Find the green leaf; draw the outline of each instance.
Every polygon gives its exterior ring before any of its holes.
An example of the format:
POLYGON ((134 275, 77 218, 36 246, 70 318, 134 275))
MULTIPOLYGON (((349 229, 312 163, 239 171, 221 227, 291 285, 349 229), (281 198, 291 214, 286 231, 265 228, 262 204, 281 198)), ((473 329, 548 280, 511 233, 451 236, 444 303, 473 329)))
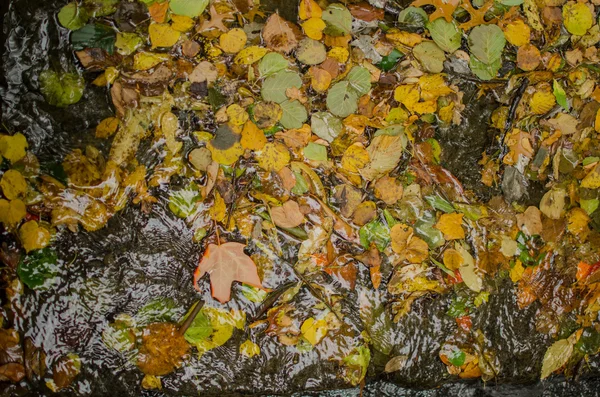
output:
POLYGON ((510 7, 514 6, 518 6, 524 3, 524 0, 499 0, 499 3, 506 6, 510 7))
POLYGON ((90 17, 86 9, 75 2, 72 2, 62 7, 58 14, 58 20, 61 25, 66 28, 72 30, 77 30, 81 28, 86 24, 90 17))
POLYGON ((116 11, 119 0, 84 0, 84 5, 90 15, 94 17, 98 17, 107 16, 112 14, 116 11))
POLYGON ((209 87, 208 90, 208 101, 215 111, 219 108, 227 103, 227 99, 217 88, 213 87, 209 87))
POLYGON ((322 19, 327 25, 323 32, 332 36, 342 36, 351 33, 352 23, 352 15, 346 7, 337 3, 335 3, 328 6, 322 13, 322 19))
POLYGON ((328 109, 335 115, 341 117, 345 117, 357 111, 358 107, 358 96, 356 92, 348 81, 341 81, 332 86, 329 90, 327 95, 326 102, 328 109))
POLYGON ((68 73, 60 74, 51 70, 44 70, 39 77, 40 89, 46 100, 51 106, 64 107, 78 102, 83 95, 85 84, 83 77, 73 73, 68 73))
POLYGON ((452 352, 451 356, 448 357, 448 359, 452 365, 459 367, 463 365, 465 361, 466 358, 466 354, 462 351, 463 350, 457 349, 452 352))
POLYGON ((398 14, 398 22, 418 27, 424 27, 429 19, 428 15, 423 9, 419 7, 415 7, 411 6, 404 9, 398 14))
POLYGON ((448 22, 443 18, 439 18, 426 25, 434 42, 443 50, 449 53, 452 53, 460 48, 462 35, 455 22, 448 22))
POLYGON ((193 18, 198 16, 203 13, 209 3, 209 0, 171 0, 169 5, 170 9, 174 14, 187 16, 193 18))
POLYGON ((301 40, 296 51, 296 58, 304 64, 309 65, 316 65, 322 63, 327 57, 327 52, 325 46, 320 42, 316 40, 309 38, 305 38, 301 40))
POLYGON ((360 66, 354 66, 347 75, 345 79, 349 82, 351 86, 357 93, 360 96, 367 94, 371 88, 371 75, 369 71, 365 68, 360 66))
POLYGON ((365 345, 361 345, 353 350, 354 351, 342 360, 345 367, 349 369, 343 372, 344 379, 354 386, 355 386, 361 383, 366 375, 371 356, 369 347, 365 345))
POLYGON ((458 295, 453 298, 450 304, 446 313, 449 317, 458 318, 469 314, 469 309, 473 307, 473 304, 470 299, 466 296, 458 295))
POLYGON ((397 64, 400 59, 404 57, 404 54, 395 48, 388 55, 382 58, 381 62, 376 65, 379 68, 384 71, 389 71, 393 69, 397 64))
POLYGON ((266 78, 263 83, 261 90, 261 95, 265 101, 271 101, 280 104, 288 99, 286 95, 286 90, 293 87, 300 88, 302 85, 302 81, 300 77, 296 72, 288 71, 280 71, 266 78))
POLYGON ((424 240, 432 250, 441 246, 445 243, 445 241, 442 232, 434 227, 436 222, 435 213, 432 211, 425 211, 419 218, 414 225, 414 230, 416 235, 424 240))
POLYGON ((75 50, 82 50, 86 48, 100 48, 111 54, 113 53, 116 40, 116 33, 111 27, 100 24, 89 24, 71 34, 71 42, 75 50))
POLYGON ((296 179, 296 183, 295 185, 291 190, 291 192, 297 195, 302 195, 308 191, 310 187, 308 183, 301 173, 294 171, 293 172, 296 179))
POLYGON ((386 135, 395 136, 404 135, 405 133, 405 129, 403 125, 398 124, 394 124, 377 130, 373 136, 376 137, 382 135, 386 135))
POLYGON ((598 353, 600 349, 600 333, 593 326, 584 328, 580 338, 577 342, 574 347, 583 353, 592 355, 598 353))
POLYGON ((308 116, 306 109, 299 101, 295 100, 287 100, 281 103, 280 103, 283 113, 280 122, 283 127, 288 129, 301 128, 304 122, 307 120, 308 116))
POLYGON ((549 347, 544 356, 543 363, 542 361, 541 379, 545 379, 555 371, 559 369, 567 363, 573 352, 573 344, 568 337, 568 339, 562 339, 557 341, 549 347))
POLYGON ((390 241, 390 230, 386 224, 377 219, 373 219, 373 220, 361 227, 359 231, 359 236, 361 244, 363 248, 368 249, 371 245, 372 242, 374 242, 379 250, 379 251, 383 251, 386 247, 390 241))
POLYGON ((23 257, 17 267, 17 273, 21 281, 31 289, 38 289, 44 285, 47 279, 53 278, 58 272, 57 262, 58 258, 55 251, 47 247, 41 250, 34 251, 23 257))
POLYGON ((504 34, 500 27, 491 24, 489 25, 480 25, 473 28, 468 38, 469 46, 472 55, 474 55, 480 61, 485 64, 489 65, 500 60, 506 41, 504 34))
POLYGON ((499 58, 490 64, 486 64, 478 60, 475 56, 471 56, 469 65, 473 73, 479 78, 486 81, 495 78, 501 66, 501 59, 499 58))
POLYGON ((192 344, 196 344, 201 341, 208 338, 213 332, 213 328, 210 320, 208 316, 204 313, 201 310, 196 316, 185 333, 184 336, 187 341, 192 344))
POLYGON ((327 161, 327 149, 325 146, 311 142, 310 141, 303 151, 304 155, 307 159, 317 161, 327 161))
POLYGON ((446 213, 451 213, 455 212, 455 209, 451 203, 442 198, 437 195, 430 195, 424 197, 427 202, 434 208, 438 210, 442 211, 446 213))
POLYGON ((135 319, 138 326, 143 326, 155 322, 172 322, 177 321, 182 314, 183 314, 181 309, 172 298, 164 297, 160 297, 150 301, 139 310, 135 316, 135 319))
POLYGON ((202 198, 199 187, 193 182, 183 189, 176 191, 171 191, 169 199, 169 208, 177 217, 186 218, 194 213, 196 209, 196 203, 202 200, 202 198))
POLYGON ((561 107, 567 111, 569 111, 570 107, 567 100, 566 93, 562 86, 561 86, 560 82, 555 79, 553 82, 553 93, 555 97, 557 102, 561 107))
POLYGON ((341 132, 343 128, 342 120, 336 117, 332 114, 328 112, 318 112, 311 115, 311 128, 312 132, 320 138, 325 140, 328 142, 332 142, 341 132))
POLYGON ((600 200, 596 198, 592 199, 580 199, 580 205, 583 210, 589 215, 590 215, 598 209, 600 202, 600 200))
POLYGON ((423 42, 416 45, 413 49, 413 54, 418 61, 422 64, 426 71, 433 73, 441 73, 443 70, 443 64, 446 58, 445 54, 435 43, 431 42, 423 42))
POLYGON ((267 298, 268 294, 265 290, 247 285, 242 283, 240 286, 242 293, 246 298, 252 302, 257 303, 261 303, 267 298))
POLYGON ((115 45, 118 53, 125 56, 129 55, 133 53, 144 44, 143 40, 140 36, 135 33, 119 32, 116 36, 116 40, 115 45))
POLYGON ((289 66, 289 61, 280 54, 276 52, 270 52, 261 59, 258 64, 258 69, 261 77, 267 77, 285 69, 289 66))

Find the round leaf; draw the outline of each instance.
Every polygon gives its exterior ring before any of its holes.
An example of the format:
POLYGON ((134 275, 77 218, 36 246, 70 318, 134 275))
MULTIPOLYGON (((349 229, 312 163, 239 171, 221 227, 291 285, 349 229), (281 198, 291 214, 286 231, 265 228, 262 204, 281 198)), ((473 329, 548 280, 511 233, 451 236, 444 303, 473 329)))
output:
POLYGON ((356 66, 351 69, 346 78, 346 79, 350 84, 353 89, 361 96, 366 94, 370 91, 371 87, 371 74, 365 67, 356 66))
POLYGON ((496 25, 480 25, 472 29, 468 39, 470 51, 479 60, 485 64, 491 64, 500 59, 506 42, 504 34, 500 28, 496 25))
POLYGON ((302 81, 300 77, 297 73, 289 71, 281 71, 266 78, 262 85, 261 94, 264 100, 275 102, 280 104, 288 99, 286 95, 286 90, 293 87, 300 88, 302 85, 302 81))
POLYGON ((89 19, 89 15, 86 10, 86 9, 80 6, 76 2, 72 2, 62 7, 58 14, 58 19, 60 24, 64 27, 71 30, 77 30, 81 28, 86 24, 89 19))
POLYGON ((354 113, 358 108, 358 96, 356 92, 348 81, 342 81, 335 84, 328 92, 326 101, 328 109, 335 115, 341 117, 346 117, 349 115, 354 113))
POLYGON ((461 47, 461 33, 454 22, 448 22, 443 18, 439 18, 426 25, 434 42, 443 50, 449 53, 452 53, 461 47))
POLYGON ((280 104, 281 108, 283 112, 280 122, 283 127, 289 129, 301 128, 303 124, 307 119, 308 117, 306 109, 299 101, 295 100, 286 100, 280 104))
POLYGON ((262 58, 258 64, 258 69, 261 77, 267 77, 285 69, 288 67, 289 63, 282 55, 276 52, 272 52, 267 54, 262 58))
POLYGON ((209 2, 208 0, 170 0, 170 9, 174 14, 187 16, 192 18, 200 15, 206 8, 209 2))

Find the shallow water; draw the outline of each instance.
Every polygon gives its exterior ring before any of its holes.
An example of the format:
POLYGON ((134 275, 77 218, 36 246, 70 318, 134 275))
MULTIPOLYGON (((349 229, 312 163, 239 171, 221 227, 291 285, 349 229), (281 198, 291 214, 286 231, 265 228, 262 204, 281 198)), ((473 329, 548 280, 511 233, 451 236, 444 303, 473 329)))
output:
MULTIPOLYGON (((316 350, 300 355, 258 329, 251 330, 254 339, 261 347, 262 354, 254 361, 240 356, 237 347, 248 335, 239 330, 226 345, 210 351, 199 358, 194 356, 183 368, 163 378, 163 392, 142 391, 140 384, 143 374, 122 355, 106 347, 102 341, 102 330, 120 313, 135 314, 145 304, 158 297, 172 298, 180 315, 200 297, 191 287, 192 274, 202 248, 192 241, 192 230, 166 208, 164 197, 149 215, 132 206, 114 216, 106 228, 94 233, 62 231, 57 237, 61 269, 52 287, 44 292, 27 291, 22 301, 25 316, 17 325, 23 337, 30 336, 47 351, 47 361, 52 362, 66 352, 77 352, 82 360, 82 371, 70 390, 58 394, 91 396, 281 394, 340 396, 359 396, 359 388, 343 390, 345 383, 335 376, 337 363, 320 358, 316 350)), ((599 395, 597 377, 570 384, 559 380, 542 384, 537 382, 543 355, 552 340, 534 330, 537 303, 522 311, 517 308, 511 283, 504 280, 495 285, 497 292, 474 316, 474 329, 480 328, 502 363, 498 378, 485 386, 481 381, 444 383, 450 378, 437 353, 455 321, 446 314, 450 298, 420 299, 413 304, 412 311, 384 334, 391 350, 388 356, 374 351, 363 395, 370 396, 478 396, 599 395), (383 368, 389 357, 405 354, 409 359, 404 369, 385 375, 383 368)), ((107 152, 108 143, 94 139, 92 131, 99 121, 113 113, 105 89, 88 86, 81 102, 63 110, 46 104, 38 90, 37 76, 48 64, 73 65, 76 61, 69 50, 67 32, 58 27, 53 15, 65 3, 36 0, 6 0, 3 4, 2 121, 9 131, 23 131, 40 161, 49 169, 73 149, 92 144, 107 152)), ((445 152, 454 154, 445 159, 445 165, 462 179, 468 188, 476 190, 479 177, 475 168, 465 168, 463 164, 473 164, 492 139, 482 126, 495 105, 489 98, 478 101, 478 108, 465 115, 469 122, 438 134, 445 152)), ((42 381, 22 387, 0 386, 3 395, 49 395, 42 381)), ((229 306, 254 313, 256 309, 245 300, 233 298, 229 306)), ((583 378, 598 375, 598 362, 597 358, 581 370, 583 378)), ((297 299, 308 306, 313 304, 309 293, 301 293, 297 299)), ((281 282, 290 277, 282 264, 278 264, 281 282)), ((352 292, 348 297, 350 312, 358 294, 352 292)), ((204 300, 209 301, 210 290, 204 285, 204 300)))

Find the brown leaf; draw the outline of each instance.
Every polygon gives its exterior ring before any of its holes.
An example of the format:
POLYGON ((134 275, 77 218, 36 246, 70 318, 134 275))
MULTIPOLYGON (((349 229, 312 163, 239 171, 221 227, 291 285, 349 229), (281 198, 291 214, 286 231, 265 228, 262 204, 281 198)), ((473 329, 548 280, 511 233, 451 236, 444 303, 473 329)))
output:
POLYGON ((533 71, 538 67, 541 62, 541 54, 539 50, 534 45, 530 44, 526 44, 518 48, 517 55, 517 66, 521 69, 525 71, 533 71))
POLYGON ((221 14, 218 13, 214 5, 210 5, 210 21, 204 20, 200 26, 197 31, 202 33, 207 31, 211 29, 217 29, 223 32, 227 32, 228 28, 222 23, 226 20, 234 20, 235 18, 233 12, 228 12, 221 14))
POLYGON ((384 20, 384 9, 375 7, 366 2, 361 2, 356 4, 349 4, 348 8, 353 17, 364 21, 369 22, 376 20, 384 20))
POLYGON ((167 323, 156 323, 148 325, 143 331, 142 338, 142 345, 139 350, 137 361, 137 366, 144 374, 158 376, 166 375, 172 372, 181 366, 184 358, 188 354, 190 347, 183 335, 180 334, 178 328, 175 324, 167 323))
POLYGON ((278 14, 272 14, 267 20, 262 31, 262 36, 267 47, 275 51, 288 53, 295 49, 298 45, 298 40, 292 24, 279 16, 278 14))
POLYGON ((0 366, 0 382, 7 381, 14 383, 20 382, 25 376, 25 370, 22 364, 16 363, 11 363, 0 366))
POLYGON ((364 225, 373 219, 374 219, 377 214, 377 208, 375 203, 371 201, 367 201, 358 205, 352 216, 353 221, 356 225, 360 226, 364 225))
POLYGON ((285 202, 282 206, 278 207, 273 207, 271 210, 272 219, 275 224, 280 227, 285 228, 293 228, 298 226, 303 223, 304 217, 298 205, 294 200, 290 200, 285 202))
POLYGON ((392 205, 402 198, 403 192, 403 187, 401 183, 395 178, 386 175, 378 180, 377 181, 374 186, 374 193, 376 197, 382 200, 387 204, 392 205))
POLYGON ((214 244, 209 245, 201 259, 199 265, 194 273, 194 287, 199 291, 198 280, 208 273, 210 275, 212 296, 222 303, 229 302, 231 295, 231 286, 234 281, 242 282, 254 287, 263 288, 255 264, 249 256, 244 253, 245 244, 232 242, 228 242, 218 246, 214 244))
POLYGON ((531 236, 541 234, 542 230, 543 230, 542 225, 541 214, 540 210, 536 207, 530 206, 521 214, 516 215, 518 227, 525 233, 531 236))
POLYGON ((460 0, 448 0, 447 2, 443 0, 416 0, 410 5, 416 7, 420 7, 426 5, 431 5, 435 7, 436 11, 429 15, 429 20, 433 21, 441 17, 445 18, 450 23, 453 19, 452 15, 460 2, 460 0))

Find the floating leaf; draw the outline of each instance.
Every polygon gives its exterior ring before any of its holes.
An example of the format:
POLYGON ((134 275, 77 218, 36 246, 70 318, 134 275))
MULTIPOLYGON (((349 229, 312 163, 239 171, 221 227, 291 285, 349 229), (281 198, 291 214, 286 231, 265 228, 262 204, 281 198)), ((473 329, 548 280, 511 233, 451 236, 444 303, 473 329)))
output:
POLYGON ((44 249, 32 252, 22 258, 17 268, 17 273, 21 281, 31 289, 37 289, 41 287, 45 284, 46 280, 55 277, 58 271, 57 263, 58 259, 55 251, 49 248, 44 249))
POLYGON ((72 2, 62 7, 57 16, 60 24, 64 27, 71 30, 77 30, 81 28, 86 24, 90 17, 85 7, 81 6, 76 2, 72 2))
POLYGON ((243 282, 255 287, 262 287, 261 281, 258 275, 256 266, 250 257, 244 253, 245 244, 232 242, 228 242, 221 245, 210 244, 201 259, 199 265, 194 273, 194 287, 199 290, 198 281, 207 273, 210 275, 212 296, 222 303, 229 302, 231 294, 231 286, 234 281, 243 282))
POLYGON ((41 73, 39 77, 40 85, 40 89, 46 100, 51 105, 59 107, 64 107, 76 103, 82 98, 85 86, 85 80, 80 76, 73 73, 68 73, 60 74, 51 70, 46 70, 41 73))
POLYGON ((573 344, 570 339, 562 339, 555 342, 549 347, 545 354, 542 362, 541 379, 545 379, 555 371, 559 369, 566 364, 573 353, 573 344))
POLYGON ((71 43, 75 50, 82 50, 86 48, 100 48, 111 54, 115 51, 114 50, 116 39, 116 33, 111 27, 101 24, 88 24, 71 34, 71 43))

